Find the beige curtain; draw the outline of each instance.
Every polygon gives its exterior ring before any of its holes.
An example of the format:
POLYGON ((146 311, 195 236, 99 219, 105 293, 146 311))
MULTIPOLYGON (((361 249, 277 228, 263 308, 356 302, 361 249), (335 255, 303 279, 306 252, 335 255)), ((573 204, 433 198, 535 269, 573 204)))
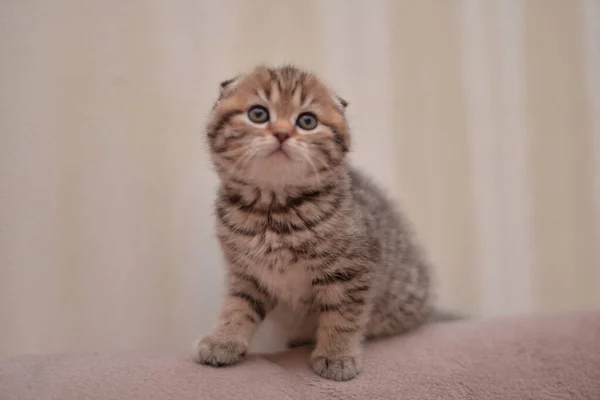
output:
POLYGON ((395 132, 397 140, 398 192, 426 238, 439 271, 441 298, 457 308, 488 315, 600 306, 600 1, 588 1, 491 1, 465 0, 444 2, 399 2, 393 27, 394 46, 395 132))
MULTIPOLYGON (((600 2, 595 0, 385 1, 340 0, 308 1, 179 1, 5 0, 0 2, 0 325, 0 354, 127 349, 181 351, 213 324, 222 284, 221 258, 212 231, 212 201, 217 181, 209 166, 203 135, 204 120, 220 81, 259 62, 295 62, 318 72, 350 101, 350 119, 356 136, 354 162, 379 179, 410 215, 437 267, 440 303, 480 316, 600 306, 600 2)), ((268 325, 257 338, 256 349, 273 349, 268 325)))

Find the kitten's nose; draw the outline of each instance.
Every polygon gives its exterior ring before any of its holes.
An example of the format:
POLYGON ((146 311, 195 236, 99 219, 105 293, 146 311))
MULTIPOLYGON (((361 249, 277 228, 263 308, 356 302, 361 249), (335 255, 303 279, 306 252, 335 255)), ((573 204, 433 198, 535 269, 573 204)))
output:
POLYGON ((282 143, 286 140, 290 138, 290 134, 287 132, 275 132, 274 134, 277 139, 278 139, 280 143, 282 143))

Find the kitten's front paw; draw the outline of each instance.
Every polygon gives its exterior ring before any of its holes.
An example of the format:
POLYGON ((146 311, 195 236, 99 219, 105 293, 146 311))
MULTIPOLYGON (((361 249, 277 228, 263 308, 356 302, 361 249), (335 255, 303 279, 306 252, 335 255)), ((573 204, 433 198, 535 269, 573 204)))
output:
POLYGON ((321 376, 328 379, 339 381, 345 381, 355 378, 362 370, 362 363, 359 356, 338 356, 334 355, 326 356, 321 355, 317 356, 313 355, 311 358, 311 364, 314 371, 321 376))
POLYGON ((246 353, 247 349, 247 345, 243 343, 231 338, 209 335, 197 341, 194 346, 194 354, 196 362, 217 367, 225 366, 233 364, 239 361, 246 353))

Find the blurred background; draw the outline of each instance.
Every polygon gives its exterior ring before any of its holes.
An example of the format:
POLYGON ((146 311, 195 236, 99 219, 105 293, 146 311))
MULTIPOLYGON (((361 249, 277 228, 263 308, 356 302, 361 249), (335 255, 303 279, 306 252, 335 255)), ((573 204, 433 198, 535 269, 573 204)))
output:
MULTIPOLYGON (((317 72, 351 103, 348 112, 355 139, 353 160, 386 187, 411 218, 436 267, 438 300, 445 308, 480 316, 556 311, 600 307, 600 0, 405 0, 238 1, 164 0, 1 0, 0 5, 0 354, 128 349, 184 351, 215 322, 223 281, 222 259, 213 232, 212 207, 217 181, 209 163, 203 132, 206 115, 216 97, 219 82, 260 63, 293 62, 317 72)), ((267 324, 256 341, 256 349, 269 349, 274 343, 267 324)))

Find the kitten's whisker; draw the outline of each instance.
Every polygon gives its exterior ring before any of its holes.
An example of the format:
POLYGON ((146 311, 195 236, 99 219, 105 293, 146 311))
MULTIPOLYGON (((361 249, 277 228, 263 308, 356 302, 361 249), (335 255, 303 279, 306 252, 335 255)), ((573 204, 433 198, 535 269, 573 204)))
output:
POLYGON ((246 164, 251 161, 252 158, 261 150, 266 146, 263 144, 259 144, 257 147, 256 145, 254 150, 250 155, 250 156, 246 158, 246 159, 242 164, 242 166, 246 164))
POLYGON ((240 159, 236 163, 233 167, 231 173, 234 174, 237 170, 238 167, 241 168, 249 162, 265 145, 260 143, 261 138, 254 138, 250 144, 248 149, 240 159), (257 145, 257 141, 259 144, 257 145))
POLYGON ((244 151, 242 155, 232 167, 231 172, 233 175, 237 170, 238 166, 244 165, 243 164, 244 160, 249 156, 252 151, 256 147, 256 143, 259 138, 254 138, 250 143, 243 147, 244 151))
POLYGON ((309 163, 313 170, 316 178, 319 185, 321 184, 321 181, 319 172, 310 157, 309 150, 307 145, 303 143, 303 146, 295 146, 298 150, 298 154, 305 160, 309 163))
MULTIPOLYGON (((323 167, 327 167, 328 165, 328 161, 327 157, 321 155, 319 151, 317 151, 318 147, 319 146, 313 146, 316 148, 315 151, 312 152, 313 156, 312 158, 316 161, 320 163, 323 167)), ((310 149, 307 145, 307 151, 310 151, 310 149)))
POLYGON ((235 149, 229 150, 225 152, 220 153, 219 155, 222 157, 228 157, 235 156, 246 151, 250 148, 250 145, 246 144, 235 149))

